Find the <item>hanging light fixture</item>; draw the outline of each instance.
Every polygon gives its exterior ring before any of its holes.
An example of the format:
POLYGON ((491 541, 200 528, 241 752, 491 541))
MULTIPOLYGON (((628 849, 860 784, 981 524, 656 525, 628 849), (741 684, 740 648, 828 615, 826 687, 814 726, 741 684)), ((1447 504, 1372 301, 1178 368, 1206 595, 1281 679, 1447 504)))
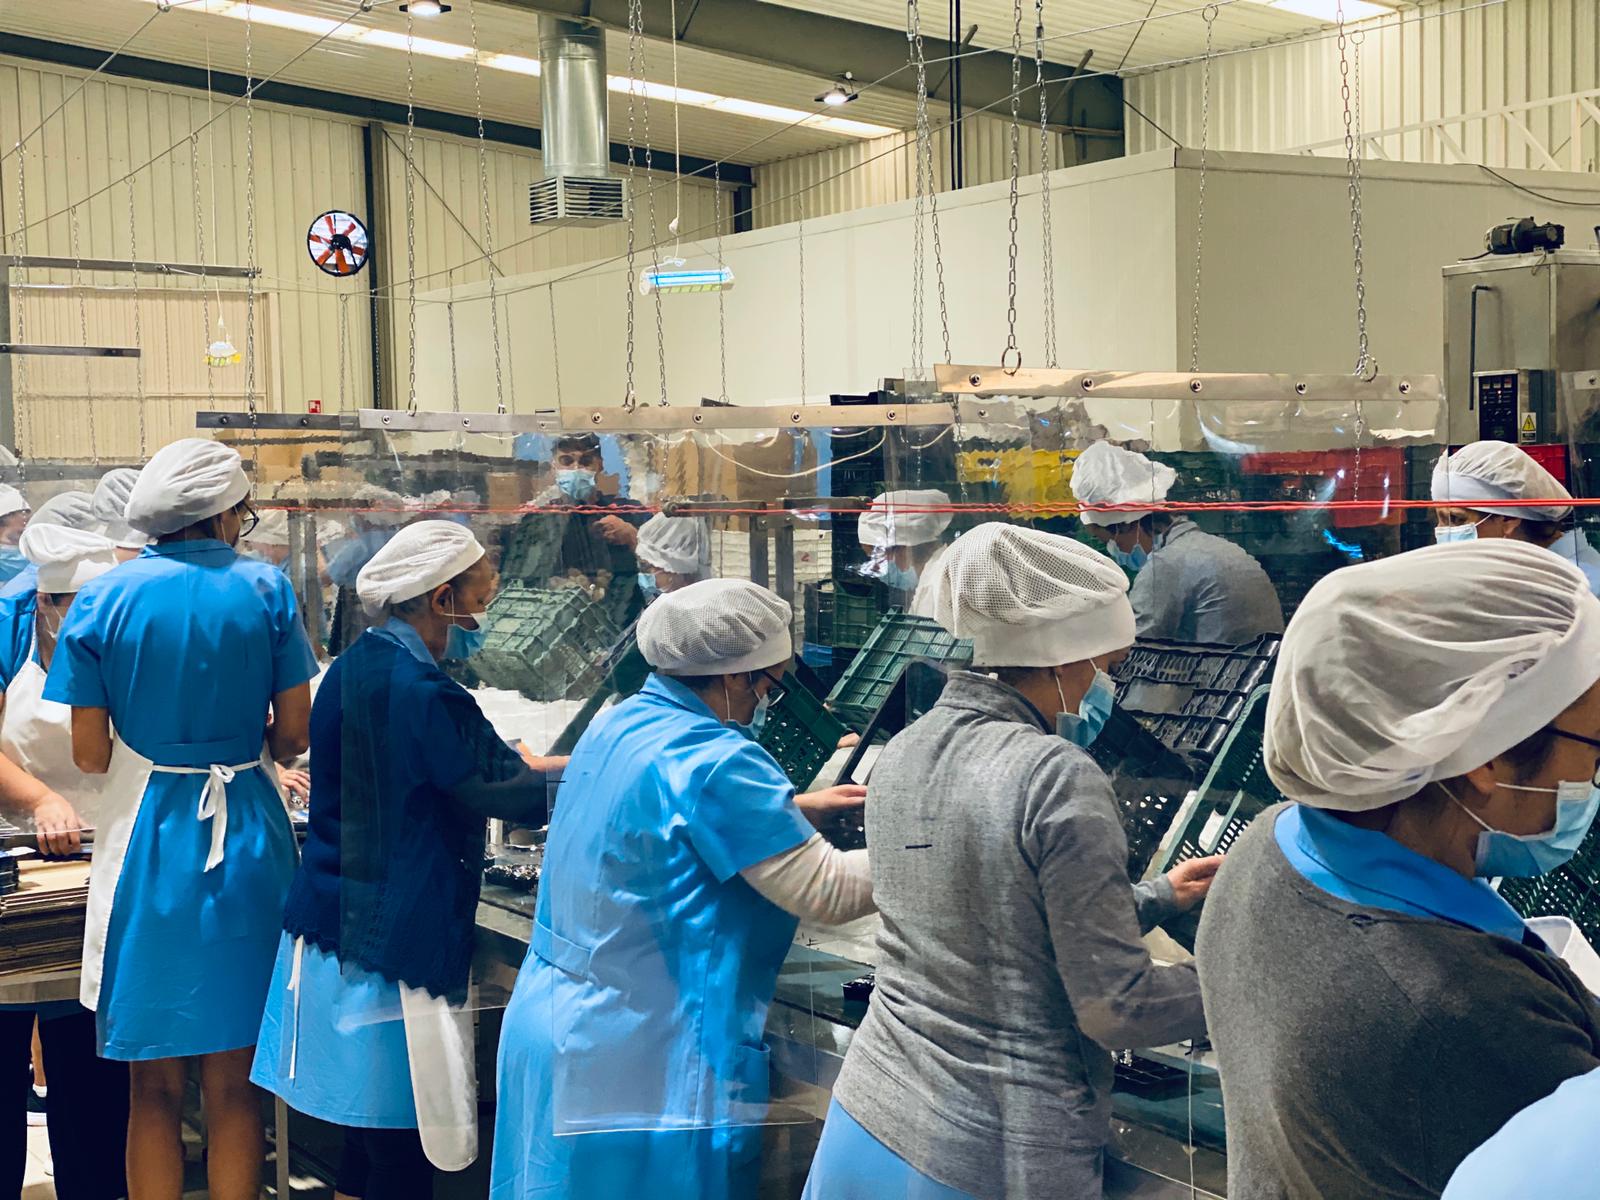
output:
POLYGON ((654 292, 665 294, 727 291, 734 286, 733 270, 727 266, 687 269, 682 258, 669 258, 640 271, 638 287, 641 295, 649 295, 654 292))
POLYGON ((816 102, 832 107, 839 107, 858 99, 858 93, 853 87, 853 74, 848 71, 839 76, 834 85, 814 98, 816 102))
POLYGON ((208 346, 205 361, 209 367, 224 367, 238 364, 241 360, 241 355, 228 337, 223 319, 219 312, 217 323, 217 339, 208 346))
POLYGON ((415 17, 434 17, 452 11, 452 6, 439 0, 410 0, 410 3, 403 3, 398 6, 399 11, 415 17))

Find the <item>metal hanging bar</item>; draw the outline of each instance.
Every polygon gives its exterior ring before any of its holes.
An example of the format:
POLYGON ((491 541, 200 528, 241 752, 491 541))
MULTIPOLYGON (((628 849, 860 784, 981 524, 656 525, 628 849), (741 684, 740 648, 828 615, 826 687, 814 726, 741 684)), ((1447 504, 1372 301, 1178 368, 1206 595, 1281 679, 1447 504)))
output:
POLYGON ((0 342, 0 354, 23 356, 105 358, 141 358, 141 351, 134 347, 34 344, 0 342))
MULTIPOLYGON (((953 396, 1029 396, 1098 399, 1245 401, 1340 401, 1401 400, 1411 402, 1442 401, 1443 385, 1438 375, 1380 375, 1361 377, 1345 374, 1145 372, 1021 368, 1012 370, 1005 366, 944 364, 934 368, 940 392, 953 396)), ((981 420, 991 414, 979 412, 975 415, 981 420)))
POLYGON ((0 266, 24 270, 35 269, 71 270, 75 268, 90 272, 132 273, 198 277, 243 278, 258 277, 261 273, 259 268, 247 266, 214 266, 176 262, 154 261, 131 261, 127 259, 74 258, 42 255, 12 254, 0 256, 0 266))

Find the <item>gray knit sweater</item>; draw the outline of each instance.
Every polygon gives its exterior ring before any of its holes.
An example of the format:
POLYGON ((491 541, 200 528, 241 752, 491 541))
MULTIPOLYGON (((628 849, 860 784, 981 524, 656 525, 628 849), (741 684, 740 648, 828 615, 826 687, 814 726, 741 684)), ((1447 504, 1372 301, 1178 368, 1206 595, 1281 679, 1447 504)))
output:
POLYGON ((1230 1200, 1421 1198, 1438 1196, 1460 1161, 1515 1113, 1570 1078, 1600 1066, 1600 1008, 1567 966, 1544 950, 1468 927, 1340 901, 1306 881, 1280 851, 1272 830, 1280 807, 1258 818, 1231 850, 1205 905, 1196 950, 1209 1027, 1221 1070, 1227 1126, 1230 1200))
POLYGON ((1113 1049, 1164 1044, 1203 1032, 1197 979, 1191 967, 1156 967, 1139 939, 1142 931, 1175 911, 1166 880, 1132 889, 1126 876, 1127 846, 1108 783, 1087 754, 1046 730, 1042 717, 1019 693, 991 678, 963 672, 952 677, 936 707, 888 744, 873 769, 866 816, 875 898, 882 915, 875 995, 835 1088, 838 1101, 861 1125, 918 1170, 977 1198, 1090 1200, 1100 1194, 1100 1154, 1108 1132, 1113 1049))

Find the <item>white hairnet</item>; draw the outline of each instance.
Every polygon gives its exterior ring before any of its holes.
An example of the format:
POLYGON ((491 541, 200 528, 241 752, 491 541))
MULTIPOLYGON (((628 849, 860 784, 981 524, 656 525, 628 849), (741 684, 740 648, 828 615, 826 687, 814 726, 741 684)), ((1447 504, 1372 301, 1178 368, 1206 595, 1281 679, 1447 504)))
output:
POLYGON ((359 508, 355 515, 372 525, 387 527, 402 524, 414 515, 406 510, 409 503, 405 498, 393 491, 374 484, 363 484, 355 490, 354 498, 359 508))
POLYGON ((669 517, 663 514, 655 514, 640 527, 635 554, 640 562, 652 568, 680 575, 702 575, 710 562, 704 525, 700 520, 690 517, 669 517))
POLYGON ((1485 440, 1467 445, 1452 455, 1440 456, 1432 476, 1431 494, 1434 503, 1514 518, 1553 522, 1564 520, 1572 511, 1570 493, 1542 466, 1518 446, 1501 441, 1485 440), (1551 500, 1550 505, 1495 505, 1495 501, 1514 500, 1551 500))
POLYGON ((1313 587, 1287 628, 1268 702, 1264 761, 1272 781, 1287 797, 1318 807, 1354 811, 1376 809, 1412 796, 1432 781, 1451 778, 1492 760, 1547 725, 1600 678, 1600 604, 1577 569, 1543 548, 1505 538, 1435 546, 1336 571, 1313 587))
POLYGON ((208 439, 186 438, 162 447, 140 472, 129 495, 125 520, 134 528, 154 536, 172 533, 233 508, 249 494, 250 485, 237 450, 208 439))
POLYGON ((62 594, 76 592, 90 580, 118 565, 114 542, 100 533, 56 524, 30 524, 23 532, 19 545, 21 552, 38 570, 36 587, 39 592, 62 594))
POLYGON ((485 551, 467 528, 453 521, 425 519, 400 530, 360 569, 356 584, 357 594, 370 615, 377 615, 390 606, 421 595, 455 578, 484 556, 485 551))
MULTIPOLYGON (((1173 469, 1106 441, 1093 443, 1080 453, 1073 466, 1071 485, 1076 500, 1083 505, 1156 505, 1164 501, 1177 476, 1173 469)), ((1108 526, 1130 523, 1149 515, 1155 510, 1131 508, 1108 511, 1081 511, 1078 518, 1086 525, 1108 526)))
POLYGON ((869 511, 862 514, 858 524, 859 540, 863 547, 910 547, 936 542, 951 524, 953 512, 916 512, 903 510, 935 508, 951 505, 949 494, 938 489, 890 491, 874 498, 869 511))
POLYGON ((28 511, 30 506, 19 490, 9 485, 0 484, 0 519, 18 512, 28 511))
POLYGON ((944 552, 933 573, 936 619, 949 633, 974 641, 974 663, 984 666, 1048 667, 1089 659, 1131 646, 1135 638, 1135 619, 1127 596, 1128 578, 1113 561, 1082 543, 1047 532, 995 522, 982 524, 965 534, 944 552))
POLYGON ((641 654, 652 667, 667 674, 718 675, 765 669, 785 662, 792 655, 792 606, 772 592, 750 581, 712 578, 663 595, 647 608, 638 621, 637 638, 641 654))
POLYGON ((132 528, 126 521, 127 504, 140 472, 132 468, 117 468, 106 473, 100 480, 94 492, 94 514, 96 519, 104 525, 106 534, 119 548, 134 549, 143 547, 148 541, 147 535, 132 528))
POLYGON ((281 546, 286 548, 289 544, 289 515, 286 510, 280 509, 264 508, 258 512, 259 519, 256 526, 243 541, 265 546, 281 546))
POLYGON ((55 495, 34 510, 29 521, 29 526, 48 525, 63 526, 76 529, 94 529, 99 523, 95 515, 92 493, 72 490, 55 495))

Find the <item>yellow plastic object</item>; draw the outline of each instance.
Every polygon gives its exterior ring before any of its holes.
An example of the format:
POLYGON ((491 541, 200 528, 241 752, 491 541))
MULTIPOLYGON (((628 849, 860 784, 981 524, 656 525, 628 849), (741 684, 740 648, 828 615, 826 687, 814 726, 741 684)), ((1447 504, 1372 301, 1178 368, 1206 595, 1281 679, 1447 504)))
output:
POLYGON ((969 450, 958 454, 958 473, 963 484, 997 483, 1002 486, 1006 503, 1048 506, 1052 513, 1062 515, 1074 514, 1079 510, 1071 490, 1071 476, 1079 450, 1004 449, 1000 450, 969 450))

